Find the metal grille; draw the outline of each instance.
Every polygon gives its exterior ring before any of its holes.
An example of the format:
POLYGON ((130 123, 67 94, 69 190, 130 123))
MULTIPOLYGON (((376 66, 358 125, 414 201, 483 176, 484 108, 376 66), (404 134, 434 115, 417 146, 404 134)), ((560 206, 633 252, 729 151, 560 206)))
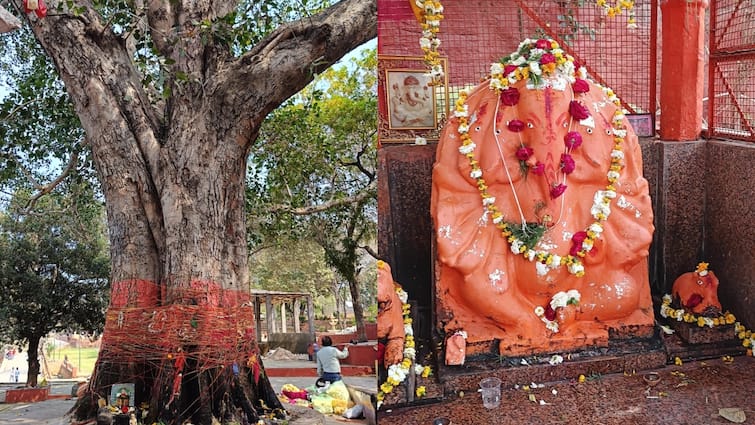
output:
MULTIPOLYGON (((491 63, 516 49, 520 41, 526 38, 550 37, 558 41, 565 50, 586 66, 591 77, 597 81, 614 89, 631 113, 646 113, 654 117, 656 108, 656 51, 655 0, 638 0, 634 8, 637 28, 627 28, 627 15, 609 19, 593 1, 575 0, 545 0, 535 1, 513 0, 447 0, 442 2, 445 9, 439 35, 441 42, 440 53, 448 58, 448 84, 449 104, 453 104, 460 90, 476 85, 488 75, 491 63)), ((420 35, 419 24, 414 20, 406 0, 379 0, 379 52, 383 55, 421 55, 418 42, 420 35)))
POLYGON ((749 0, 717 0, 712 2, 710 13, 710 57, 708 91, 708 130, 710 136, 755 141, 755 84, 751 83, 755 75, 755 3, 749 0))

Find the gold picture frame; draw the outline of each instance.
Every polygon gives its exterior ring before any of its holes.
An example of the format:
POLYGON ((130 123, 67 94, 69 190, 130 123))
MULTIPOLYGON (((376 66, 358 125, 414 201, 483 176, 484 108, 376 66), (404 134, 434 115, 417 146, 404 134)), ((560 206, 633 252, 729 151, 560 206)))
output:
POLYGON ((390 56, 378 55, 378 74, 379 112, 378 122, 379 138, 381 143, 413 143, 419 138, 429 141, 438 141, 440 131, 448 116, 449 111, 448 98, 447 58, 440 58, 444 73, 440 84, 430 85, 431 79, 423 58, 415 56, 390 56))

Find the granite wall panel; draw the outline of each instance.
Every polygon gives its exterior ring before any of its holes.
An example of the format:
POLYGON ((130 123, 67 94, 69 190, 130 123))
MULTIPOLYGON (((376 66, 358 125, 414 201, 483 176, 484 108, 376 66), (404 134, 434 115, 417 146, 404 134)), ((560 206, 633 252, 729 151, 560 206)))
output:
POLYGON ((706 144, 705 166, 706 176, 706 203, 704 247, 705 259, 720 280, 719 297, 724 308, 729 310, 750 329, 755 329, 755 255, 755 173, 755 144, 729 141, 711 141, 706 144))

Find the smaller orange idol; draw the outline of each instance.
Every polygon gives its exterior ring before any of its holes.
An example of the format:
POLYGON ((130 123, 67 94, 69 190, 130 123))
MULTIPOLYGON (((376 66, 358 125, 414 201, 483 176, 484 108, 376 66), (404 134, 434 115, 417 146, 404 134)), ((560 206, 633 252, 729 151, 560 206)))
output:
POLYGON ((405 335, 402 308, 403 303, 396 291, 396 285, 393 279, 390 267, 388 264, 382 261, 378 261, 378 315, 377 319, 378 331, 378 338, 384 341, 384 345, 382 358, 386 368, 402 361, 403 357, 403 350, 405 335))
POLYGON ((718 299, 717 292, 719 284, 719 280, 713 272, 708 269, 709 264, 704 262, 699 263, 695 272, 689 272, 683 274, 675 280, 672 289, 672 293, 674 300, 678 302, 686 311, 707 316, 716 316, 721 314, 722 307, 718 299))

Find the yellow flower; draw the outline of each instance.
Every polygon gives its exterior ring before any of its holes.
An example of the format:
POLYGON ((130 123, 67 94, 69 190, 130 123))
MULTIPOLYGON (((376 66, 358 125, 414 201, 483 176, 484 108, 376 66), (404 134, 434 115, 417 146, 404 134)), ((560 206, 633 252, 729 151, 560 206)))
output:
POLYGON ((426 393, 426 387, 424 386, 420 386, 416 388, 415 392, 417 397, 423 397, 426 393))
POLYGON ((377 268, 379 269, 383 269, 385 266, 385 262, 381 260, 378 260, 377 263, 377 268))
POLYGON ((703 317, 698 317, 697 319, 697 323, 698 327, 702 327, 705 326, 705 321, 703 317))
POLYGON ((387 382, 386 382, 382 384, 380 388, 383 393, 387 394, 391 392, 392 392, 393 388, 394 387, 387 382))
POLYGON ((675 365, 679 366, 683 364, 683 362, 681 358, 677 356, 674 360, 675 365))
POLYGON ((698 274, 704 271, 707 271, 708 269, 709 263, 704 262, 700 262, 697 266, 696 271, 698 274))
POLYGON ((580 383, 584 383, 586 381, 586 377, 585 376, 581 374, 580 376, 579 374, 578 382, 580 383))
POLYGON ((432 373, 432 369, 428 366, 425 366, 421 374, 422 377, 425 378, 429 377, 432 373))

